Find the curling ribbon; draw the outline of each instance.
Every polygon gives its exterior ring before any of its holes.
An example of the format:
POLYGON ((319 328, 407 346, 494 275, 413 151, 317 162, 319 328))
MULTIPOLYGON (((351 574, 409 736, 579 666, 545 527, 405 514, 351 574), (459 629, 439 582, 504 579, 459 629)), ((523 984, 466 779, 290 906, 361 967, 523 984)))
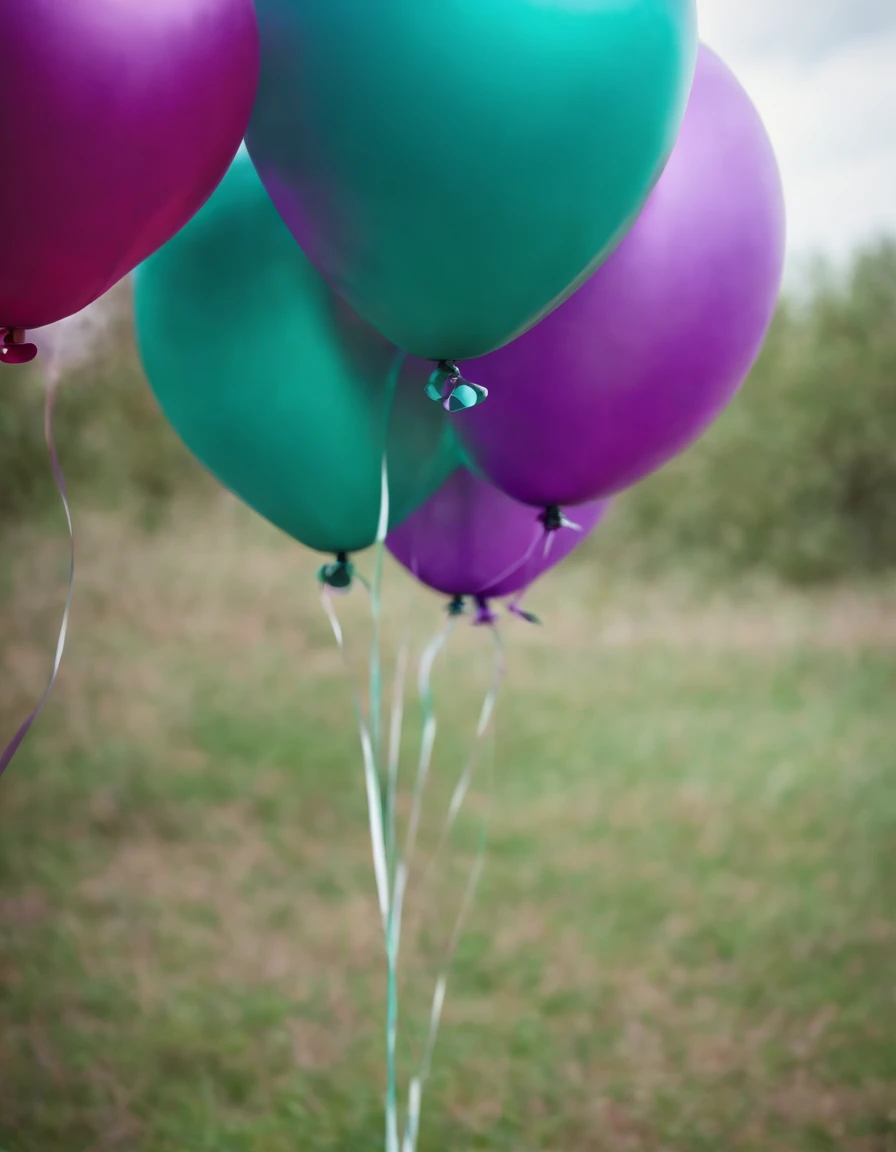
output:
POLYGON ((58 635, 52 671, 43 694, 36 706, 24 720, 12 738, 0 754, 0 777, 9 765, 50 697, 59 673, 68 630, 74 583, 75 559, 75 539, 66 483, 57 452, 52 427, 53 417, 59 382, 58 360, 54 355, 46 374, 46 393, 44 411, 44 434, 54 478, 63 506, 68 527, 70 556, 67 592, 63 615, 58 635))

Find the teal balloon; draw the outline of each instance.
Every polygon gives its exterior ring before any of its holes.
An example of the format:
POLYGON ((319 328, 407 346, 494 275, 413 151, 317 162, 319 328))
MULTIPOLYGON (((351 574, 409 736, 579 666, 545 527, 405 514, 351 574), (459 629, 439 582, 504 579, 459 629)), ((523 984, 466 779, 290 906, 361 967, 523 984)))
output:
POLYGON ((572 293, 621 239, 638 214, 672 149, 683 117, 698 51, 695 0, 256 0, 262 47, 260 86, 247 137, 248 148, 271 197, 303 249, 354 309, 397 345, 422 358, 457 360, 481 356, 512 340, 572 293))
POLYGON ((180 233, 138 269, 135 280, 136 332, 143 366, 163 412, 186 445, 217 479, 256 511, 303 544, 322 552, 356 552, 375 541, 380 513, 384 452, 387 460, 390 526, 398 524, 425 501, 455 468, 461 458, 447 414, 424 394, 431 365, 409 360, 338 298, 301 252, 270 201, 246 152, 242 151, 209 202, 180 233))

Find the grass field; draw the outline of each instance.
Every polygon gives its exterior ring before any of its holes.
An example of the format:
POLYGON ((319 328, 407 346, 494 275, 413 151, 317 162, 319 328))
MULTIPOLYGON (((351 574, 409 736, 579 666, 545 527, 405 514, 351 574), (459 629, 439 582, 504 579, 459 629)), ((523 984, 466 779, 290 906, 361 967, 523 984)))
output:
MULTIPOLYGON (((447 928, 475 850, 477 818, 492 804, 488 863, 455 965, 425 1108, 420 1152, 895 1152, 896 1134, 896 591, 847 591, 803 597, 764 589, 708 597, 675 585, 629 585, 605 563, 577 565, 546 582, 532 601, 546 626, 506 625, 509 675, 498 710, 493 783, 486 760, 439 879, 412 910, 403 1024, 418 1034, 447 928)), ((314 586, 314 561, 226 501, 199 520, 186 514, 157 535, 141 537, 118 517, 80 515, 80 567, 71 641, 58 693, 0 788, 0 1151, 16 1152, 358 1152, 382 1148, 384 968, 370 863, 363 784, 350 700, 314 586)), ((7 732, 42 688, 61 603, 64 560, 61 533, 32 529, 6 538, 0 582, 0 717, 7 732)), ((438 816, 463 757, 492 658, 486 633, 460 627, 435 680, 441 721, 424 844, 435 844, 438 816)), ((418 642, 439 625, 441 605, 388 568, 387 664, 406 624, 418 642)), ((340 605, 358 663, 365 600, 359 592, 340 605)), ((411 772, 420 720, 411 709, 403 781, 411 772)))

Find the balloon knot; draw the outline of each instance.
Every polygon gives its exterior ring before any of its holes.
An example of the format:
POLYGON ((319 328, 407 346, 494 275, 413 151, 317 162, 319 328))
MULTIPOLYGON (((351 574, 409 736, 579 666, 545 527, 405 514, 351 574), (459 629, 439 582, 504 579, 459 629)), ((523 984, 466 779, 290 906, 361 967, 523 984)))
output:
POLYGON ((548 533, 558 531, 562 529, 572 529, 577 531, 581 530, 580 526, 567 519, 559 505, 548 505, 540 516, 539 519, 548 533))
POLYGON ((463 595, 456 595, 451 600, 447 606, 446 610, 449 617, 456 618, 464 615, 466 611, 465 598, 463 595))
POLYGON ((561 508, 557 505, 548 505, 539 518, 544 527, 547 532, 557 531, 563 526, 563 516, 561 508))
POLYGON ((498 620, 498 616, 491 608, 488 601, 485 597, 477 596, 475 602, 477 611, 473 622, 475 626, 494 626, 498 620))
POLYGON ((18 328, 0 327, 0 363, 13 364, 23 364, 33 361, 39 352, 35 344, 26 342, 24 329, 18 328))
POLYGON ((489 392, 483 387, 472 383, 461 376, 456 364, 452 361, 441 360, 431 375, 426 386, 426 393, 431 400, 440 404, 449 414, 475 407, 484 402, 489 392))
POLYGON ((354 575, 354 567, 345 552, 338 552, 335 562, 324 565, 318 570, 318 579, 322 585, 335 592, 348 592, 352 587, 354 575))
POLYGON ((581 533, 581 526, 567 519, 559 505, 548 505, 538 518, 544 528, 544 547, 543 554, 546 559, 550 555, 554 538, 557 532, 563 529, 570 529, 581 533))

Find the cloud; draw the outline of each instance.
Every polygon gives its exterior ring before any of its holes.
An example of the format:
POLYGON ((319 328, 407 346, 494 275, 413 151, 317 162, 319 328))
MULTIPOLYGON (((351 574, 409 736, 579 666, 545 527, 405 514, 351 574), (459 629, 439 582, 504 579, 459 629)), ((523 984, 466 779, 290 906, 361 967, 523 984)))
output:
POLYGON ((739 0, 698 0, 702 34, 710 41, 720 36, 738 45, 743 55, 784 58, 807 62, 828 56, 857 41, 896 31, 896 6, 892 0, 739 0))

